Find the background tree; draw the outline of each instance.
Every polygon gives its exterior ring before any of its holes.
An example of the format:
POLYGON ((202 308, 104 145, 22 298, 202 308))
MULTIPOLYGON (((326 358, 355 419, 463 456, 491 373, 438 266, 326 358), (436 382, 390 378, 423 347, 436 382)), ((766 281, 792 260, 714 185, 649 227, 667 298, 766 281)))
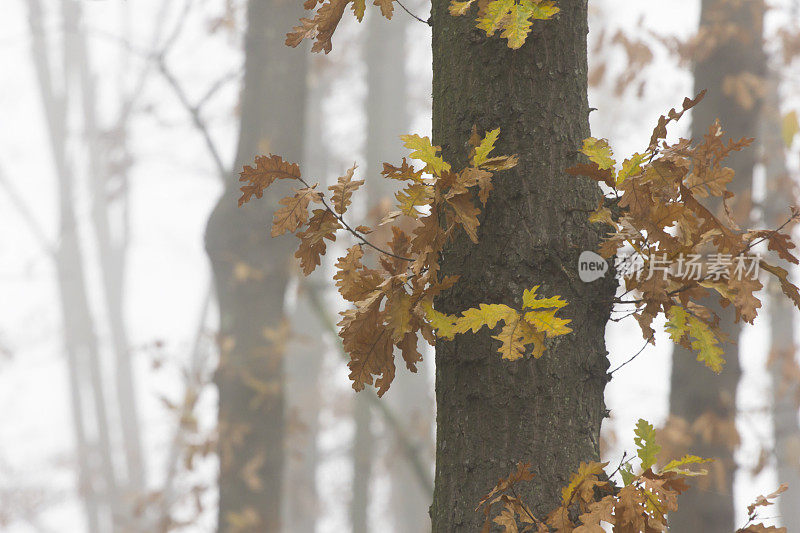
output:
MULTIPOLYGON (((734 529, 735 513, 733 486, 736 467, 734 452, 739 442, 736 424, 737 405, 736 400, 741 370, 738 341, 742 323, 734 323, 733 309, 722 309, 712 296, 708 306, 721 317, 721 327, 733 342, 725 345, 726 364, 720 376, 698 370, 695 354, 679 345, 674 348, 670 394, 670 413, 685 423, 691 442, 687 449, 703 457, 714 457, 718 460, 710 467, 714 474, 699 484, 700 489, 693 498, 688 498, 671 518, 671 527, 678 531, 706 531, 710 533, 728 531, 734 529), (711 438, 700 437, 704 433, 711 438)), ((764 74, 762 23, 763 9, 761 0, 734 2, 724 0, 702 0, 701 5, 700 26, 692 50, 695 93, 706 88, 709 92, 702 105, 693 109, 691 138, 700 139, 708 132, 709 125, 719 118, 731 139, 757 136, 761 111, 761 98, 758 88, 764 74)), ((737 224, 746 228, 750 222, 752 179, 757 153, 753 148, 733 153, 726 164, 735 171, 734 180, 728 187, 735 195, 731 209, 737 224)), ((722 206, 718 203, 714 207, 722 215, 722 206)))
MULTIPOLYGON (((768 312, 770 330, 768 367, 771 379, 774 452, 778 479, 788 484, 789 488, 778 504, 782 523, 788 526, 800 523, 800 463, 800 425, 798 421, 798 403, 800 391, 800 375, 796 358, 796 313, 789 303, 782 298, 779 287, 773 284, 769 287, 770 301, 768 312)), ((764 82, 765 94, 760 133, 763 162, 765 169, 766 189, 762 206, 765 225, 774 224, 780 217, 787 199, 796 198, 796 186, 786 165, 787 146, 782 134, 782 122, 779 93, 779 78, 773 66, 769 71, 764 82)))
MULTIPOLYGON (((263 233, 269 219, 268 211, 250 207, 237 209, 238 186, 237 173, 231 173, 222 196, 209 219, 206 235, 206 246, 213 270, 220 313, 219 347, 220 361, 215 379, 219 392, 219 442, 220 476, 219 531, 275 531, 279 530, 283 485, 285 421, 283 354, 287 335, 284 318, 284 295, 290 274, 291 242, 289 238, 270 240, 263 233)), ((247 5, 247 27, 245 39, 245 70, 241 98, 241 122, 235 168, 239 169, 265 148, 290 154, 298 160, 302 157, 304 134, 304 110, 306 102, 306 61, 289 53, 282 45, 282 33, 298 15, 298 5, 250 0, 247 5)), ((267 202, 274 207, 278 199, 270 195, 267 202)))

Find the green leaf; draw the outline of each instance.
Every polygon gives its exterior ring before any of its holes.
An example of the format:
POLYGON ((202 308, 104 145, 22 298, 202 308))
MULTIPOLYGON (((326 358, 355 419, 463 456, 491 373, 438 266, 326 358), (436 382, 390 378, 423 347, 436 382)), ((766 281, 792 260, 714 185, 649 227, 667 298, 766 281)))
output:
POLYGON ((656 455, 661 451, 661 446, 656 444, 655 440, 656 434, 654 427, 643 419, 639 419, 634 433, 635 435, 634 442, 637 447, 637 454, 641 460, 642 464, 642 470, 646 470, 652 467, 656 461, 656 455))
POLYGON ((624 464, 620 469, 620 474, 622 478, 624 486, 629 486, 635 478, 632 468, 630 464, 624 464))

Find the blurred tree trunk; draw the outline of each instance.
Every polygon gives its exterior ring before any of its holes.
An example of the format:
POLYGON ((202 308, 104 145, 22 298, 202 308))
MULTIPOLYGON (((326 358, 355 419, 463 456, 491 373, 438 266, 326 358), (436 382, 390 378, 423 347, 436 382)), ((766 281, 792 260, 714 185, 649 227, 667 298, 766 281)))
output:
POLYGON ((352 494, 350 505, 350 516, 353 533, 368 533, 368 515, 370 496, 370 484, 372 475, 375 451, 373 442, 375 437, 371 428, 372 419, 370 408, 366 394, 374 394, 374 392, 364 390, 355 397, 353 414, 355 426, 354 440, 352 449, 353 461, 353 471, 352 494))
MULTIPOLYGON (((97 340, 89 304, 81 245, 73 203, 75 199, 75 184, 74 173, 67 154, 69 105, 71 101, 71 90, 78 68, 72 48, 74 44, 69 37, 65 38, 61 90, 56 89, 43 19, 44 15, 40 0, 27 0, 30 25, 33 61, 39 85, 47 128, 50 147, 58 182, 59 224, 59 239, 54 255, 70 387, 70 396, 77 449, 79 489, 86 510, 87 528, 90 533, 118 530, 115 515, 119 514, 117 484, 111 456, 110 434, 97 340)), ((70 35, 73 14, 69 2, 62 4, 64 35, 70 35)))
POLYGON ((578 162, 578 150, 589 133, 587 91, 587 1, 565 0, 557 2, 562 12, 552 20, 535 23, 526 43, 518 50, 509 49, 504 39, 482 36, 471 17, 454 17, 448 13, 449 0, 433 0, 433 144, 442 146, 444 158, 458 168, 467 163, 467 143, 473 124, 480 131, 501 127, 497 153, 519 153, 518 167, 498 175, 479 227, 477 246, 462 237, 449 245, 442 256, 442 275, 461 275, 455 286, 435 300, 438 310, 452 314, 482 303, 520 304, 524 289, 541 284, 540 295, 562 295, 569 303, 563 315, 572 319, 573 334, 554 340, 540 359, 501 360, 491 331, 459 335, 452 341, 436 341, 437 442, 435 492, 431 512, 434 533, 480 530, 482 516, 474 510, 483 495, 518 462, 530 462, 536 475, 520 495, 537 515, 545 515, 559 504, 561 491, 580 462, 599 459, 600 424, 605 414, 603 392, 609 378, 604 334, 617 281, 609 277, 583 284, 576 275, 580 251, 597 249, 601 230, 591 226, 583 210, 594 210, 601 198, 600 188, 588 180, 569 177, 563 170, 578 162))
MULTIPOLYGON (((307 278, 297 273, 296 304, 291 314, 291 341, 287 351, 292 355, 285 360, 287 408, 289 427, 286 441, 287 465, 287 492, 285 516, 290 517, 291 523, 284 524, 284 531, 315 531, 320 508, 316 481, 316 474, 319 461, 317 446, 317 439, 319 432, 319 414, 322 402, 320 391, 320 375, 327 346, 324 340, 325 325, 321 324, 314 304, 307 291, 316 291, 321 295, 330 284, 326 281, 324 271, 321 267, 307 278)), ((324 142, 323 119, 323 99, 327 91, 327 80, 321 62, 311 63, 308 84, 308 96, 303 169, 305 173, 324 183, 327 172, 328 153, 324 142)))
POLYGON ((130 502, 143 497, 145 488, 145 466, 141 451, 139 419, 128 340, 124 317, 124 289, 125 257, 127 245, 127 187, 125 173, 127 154, 125 144, 125 122, 118 124, 116 130, 101 132, 97 114, 98 97, 82 20, 81 3, 69 1, 66 5, 67 26, 73 30, 68 34, 74 42, 72 49, 78 71, 85 139, 88 150, 88 169, 92 200, 91 205, 92 228, 96 239, 104 302, 115 360, 114 371, 114 389, 116 393, 127 476, 125 489, 130 502))
MULTIPOLYGON (((697 483, 699 490, 690 498, 683 499, 678 511, 670 515, 670 527, 676 531, 728 532, 734 529, 733 485, 736 467, 734 452, 738 444, 735 422, 737 385, 741 374, 738 344, 724 344, 726 364, 720 376, 698 366, 695 353, 678 346, 674 347, 671 380, 670 407, 672 415, 685 421, 691 429, 694 441, 688 446, 692 454, 718 459, 710 466, 711 476, 697 483), (711 439, 694 438, 703 432, 711 435, 711 439)), ((757 135, 761 104, 757 90, 747 84, 753 81, 763 84, 762 19, 761 0, 734 2, 727 0, 702 0, 699 34, 701 44, 696 51, 693 65, 695 93, 707 88, 709 93, 701 104, 692 110, 692 138, 702 139, 716 119, 720 120, 722 127, 731 138, 753 137, 757 135)), ((737 195, 731 202, 734 218, 740 226, 749 224, 753 168, 756 162, 756 150, 751 148, 730 154, 726 164, 736 172, 729 189, 737 195)), ((732 308, 722 309, 713 297, 706 302, 709 308, 721 317, 720 326, 733 343, 738 343, 741 324, 734 324, 732 308)))
MULTIPOLYGON (((392 201, 397 188, 392 181, 381 178, 382 162, 398 162, 403 154, 399 136, 408 132, 410 121, 407 110, 406 47, 406 36, 408 17, 394 18, 390 21, 371 13, 367 16, 366 41, 364 50, 367 73, 367 91, 366 105, 367 127, 366 165, 368 209, 374 209, 383 198, 392 201)), ((433 408, 428 378, 425 374, 431 365, 421 365, 419 375, 399 375, 386 399, 393 407, 403 432, 424 458, 432 443, 433 408)), ((420 533, 431 530, 428 512, 430 497, 429 491, 422 488, 408 460, 389 460, 390 508, 394 530, 400 533, 420 533)), ((367 494, 371 460, 375 458, 370 448, 375 437, 369 430, 371 419, 367 398, 361 392, 356 399, 356 439, 354 465, 362 465, 355 472, 355 494, 367 494)), ((391 439, 388 452, 395 458, 399 444, 391 439)), ((366 511, 368 500, 358 504, 366 511)), ((395 433, 388 430, 389 439, 395 433)))
MULTIPOLYGON (((778 503, 781 523, 789 527, 800 524, 800 447, 800 426, 798 422, 798 402, 800 398, 800 384, 797 380, 796 339, 795 323, 796 311, 789 300, 784 297, 778 285, 773 283, 769 285, 770 297, 769 313, 770 329, 770 346, 768 368, 771 377, 773 433, 775 444, 774 453, 777 466, 778 481, 789 485, 788 491, 782 495, 778 503)), ((781 131, 780 103, 777 72, 771 71, 767 80, 764 108, 762 115, 761 143, 765 169, 766 191, 764 198, 764 221, 767 227, 777 227, 784 223, 788 215, 788 204, 794 196, 793 183, 786 165, 786 153, 781 131)))
POLYGON ((240 104, 241 124, 235 165, 221 197, 210 217, 206 233, 206 248, 211 262, 220 315, 219 347, 221 360, 215 378, 219 393, 219 421, 220 492, 218 526, 219 532, 280 532, 284 465, 285 409, 282 354, 287 335, 284 319, 284 297, 294 242, 290 236, 271 240, 269 233, 272 212, 276 209, 281 190, 269 191, 263 200, 237 208, 238 174, 244 164, 252 164, 254 156, 266 152, 278 153, 289 160, 298 161, 302 158, 306 73, 305 52, 291 50, 283 45, 284 35, 302 13, 299 5, 280 1, 250 0, 247 5, 247 29, 245 39, 245 72, 240 104))

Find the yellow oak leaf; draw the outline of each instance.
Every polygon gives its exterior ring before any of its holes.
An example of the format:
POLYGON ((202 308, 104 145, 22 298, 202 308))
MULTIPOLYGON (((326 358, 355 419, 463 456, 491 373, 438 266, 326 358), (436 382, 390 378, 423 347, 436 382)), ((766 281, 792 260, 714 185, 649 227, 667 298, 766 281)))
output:
POLYGON ((538 310, 527 312, 524 316, 525 320, 539 332, 544 333, 549 337, 564 335, 573 331, 567 325, 572 320, 555 317, 556 309, 549 310, 538 310))
POLYGON ((629 177, 639 174, 642 170, 642 164, 645 163, 650 154, 646 153, 642 154, 636 153, 629 158, 624 160, 615 181, 617 185, 621 184, 629 177))
POLYGON ((445 339, 452 340, 456 333, 456 317, 442 313, 434 309, 431 303, 427 302, 422 302, 421 306, 432 328, 436 330, 437 336, 445 339))
POLYGON ((516 360, 523 357, 527 345, 534 343, 533 356, 538 358, 543 353, 544 347, 541 335, 527 322, 524 320, 515 312, 513 320, 506 322, 499 334, 492 337, 502 342, 499 352, 504 359, 512 360, 516 360))
POLYGON ((587 463, 581 462, 578 469, 578 472, 571 474, 569 484, 562 488, 562 503, 565 507, 570 504, 575 493, 579 492, 584 484, 594 485, 599 481, 598 476, 602 474, 604 468, 609 463, 591 462, 587 463))
POLYGON ((605 139, 598 139, 591 137, 584 140, 582 149, 580 151, 586 155, 592 162, 596 163, 601 170, 609 169, 613 167, 616 162, 613 158, 613 152, 605 139))
POLYGON ((466 0, 464 1, 452 0, 448 9, 450 14, 454 16, 460 16, 466 14, 472 4, 475 0, 466 0))
POLYGON ((486 162, 488 158, 488 156, 494 148, 494 146, 500 134, 500 129, 498 128, 486 133, 485 137, 480 142, 476 148, 471 161, 473 166, 477 167, 486 162))
POLYGON ((460 317, 456 319, 456 333, 464 333, 470 330, 475 333, 485 326, 491 329, 495 327, 499 321, 503 321, 507 323, 518 320, 518 312, 505 304, 480 304, 478 308, 470 308, 462 312, 460 317))
POLYGON ((544 298, 539 298, 536 292, 540 286, 536 285, 530 289, 526 289, 523 293, 523 307, 530 309, 553 308, 562 308, 567 305, 567 302, 561 299, 561 296, 557 295, 552 297, 544 298))
POLYGON ((424 137, 414 134, 412 135, 401 135, 400 139, 404 141, 404 146, 412 151, 410 157, 426 163, 426 171, 430 172, 438 176, 444 171, 450 170, 450 164, 444 161, 437 153, 441 148, 432 145, 430 139, 426 136, 424 137))
POLYGON ((398 206, 401 213, 416 219, 421 215, 419 208, 428 206, 433 199, 433 192, 431 187, 423 183, 411 183, 404 189, 397 192, 395 196, 398 202, 398 206))
POLYGON ((493 35, 501 26, 506 16, 514 4, 514 0, 491 0, 486 6, 483 17, 478 19, 477 27, 484 30, 488 36, 493 35))
POLYGON ((695 464, 700 464, 713 461, 713 459, 708 459, 686 454, 682 458, 671 461, 661 469, 661 473, 674 472, 681 475, 688 476, 706 475, 707 473, 706 469, 692 470, 683 467, 695 464))
POLYGON ((665 327, 673 342, 680 343, 686 335, 693 338, 690 344, 691 349, 698 351, 697 360, 702 362, 716 373, 720 373, 725 362, 722 356, 724 352, 719 345, 719 339, 706 323, 690 313, 683 306, 673 305, 667 312, 667 321, 665 327))
POLYGON ((634 431, 634 443, 637 447, 637 454, 641 461, 641 466, 642 470, 648 470, 655 464, 657 454, 661 451, 661 446, 656 443, 656 432, 654 427, 644 419, 639 419, 636 427, 634 431))
POLYGON ((406 293, 401 286, 399 290, 395 291, 387 301, 386 306, 387 322, 391 331, 392 340, 399 343, 411 329, 410 325, 412 314, 411 310, 412 304, 411 296, 406 293))
POLYGON ((508 39, 508 47, 512 49, 518 49, 524 44, 531 30, 532 22, 530 17, 533 12, 533 3, 529 0, 520 0, 520 3, 514 3, 510 8, 508 16, 505 18, 503 30, 501 37, 508 39))

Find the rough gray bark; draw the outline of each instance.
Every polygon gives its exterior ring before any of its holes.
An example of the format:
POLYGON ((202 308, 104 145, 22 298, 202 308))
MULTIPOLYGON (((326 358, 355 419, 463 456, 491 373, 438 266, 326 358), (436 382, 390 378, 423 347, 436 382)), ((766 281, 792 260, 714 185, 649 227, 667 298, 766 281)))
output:
MULTIPOLYGON (((721 25, 730 24, 736 28, 735 37, 722 40, 710 50, 700 48, 701 57, 696 59, 693 66, 696 93, 703 89, 710 90, 703 102, 692 110, 692 138, 699 140, 708 133, 708 128, 719 117, 723 128, 731 138, 752 137, 757 135, 761 105, 758 97, 749 109, 736 102, 735 93, 726 94, 723 86, 726 79, 750 73, 760 77, 763 73, 761 0, 747 0, 734 5, 724 0, 702 0, 700 30, 718 33, 721 25)), ((685 420, 691 426, 702 415, 711 413, 715 425, 733 427, 736 413, 736 390, 741 373, 738 345, 726 343, 724 356, 727 362, 720 376, 697 366, 696 353, 679 346, 674 348, 671 381, 670 406, 671 414, 685 420)), ((725 442, 724 436, 707 441, 696 439, 690 446, 691 453, 717 459, 713 467, 722 471, 710 478, 710 483, 698 483, 698 491, 690 498, 683 499, 677 512, 670 515, 670 527, 677 531, 727 532, 734 529, 733 484, 736 466, 733 454, 738 442, 725 442)), ((732 204, 732 211, 738 223, 746 227, 750 211, 752 175, 757 153, 752 147, 732 154, 725 163, 735 171, 735 178, 728 188, 737 195, 732 204)), ((705 304, 721 317, 720 327, 734 343, 738 341, 741 324, 734 324, 732 308, 722 309, 715 298, 710 298, 705 304)))
POLYGON ((431 512, 434 532, 477 531, 481 521, 474 509, 482 496, 519 461, 531 462, 536 476, 524 489, 523 497, 537 514, 544 515, 558 505, 561 490, 581 461, 598 460, 600 425, 605 413, 603 391, 608 378, 604 332, 616 283, 609 277, 585 285, 577 277, 577 258, 581 251, 596 249, 601 231, 587 222, 587 212, 597 207, 602 192, 596 184, 566 175, 564 169, 578 162, 578 150, 589 133, 587 91, 587 4, 585 0, 560 0, 561 13, 555 20, 536 22, 526 44, 519 50, 508 49, 505 40, 485 37, 470 17, 453 17, 447 12, 448 0, 433 0, 433 137, 455 169, 466 163, 466 143, 474 123, 480 131, 501 127, 498 153, 519 153, 519 166, 498 175, 479 229, 479 245, 473 245, 464 237, 447 248, 442 257, 442 273, 462 276, 456 285, 435 302, 440 310, 452 314, 483 302, 520 305, 523 290, 538 284, 543 295, 561 294, 570 304, 564 309, 574 333, 549 341, 543 358, 502 361, 489 332, 459 335, 451 342, 436 342, 437 446, 435 492, 431 512))
MULTIPOLYGON (((800 429, 797 400, 800 386, 789 371, 796 362, 795 327, 794 319, 797 314, 791 303, 782 293, 777 283, 769 285, 770 303, 768 310, 770 325, 770 361, 767 366, 771 377, 773 433, 775 442, 774 455, 776 460, 778 481, 789 485, 788 491, 781 496, 778 506, 781 523, 787 526, 800 524, 800 459, 797 452, 800 447, 800 429)), ((792 181, 787 169, 785 148, 781 133, 780 103, 777 74, 772 71, 767 81, 760 139, 764 161, 767 188, 763 203, 765 223, 767 227, 778 227, 786 221, 788 203, 792 195, 792 181)))
MULTIPOLYGON (((381 177, 382 162, 398 162, 403 154, 399 135, 409 133, 409 120, 406 104, 408 99, 405 65, 407 24, 414 19, 400 16, 387 20, 374 12, 368 14, 364 52, 368 90, 366 100, 367 125, 366 167, 368 208, 373 208, 383 197, 392 200, 397 188, 394 183, 381 177)), ((426 372, 431 365, 421 365, 417 376, 398 375, 386 399, 394 408, 403 432, 415 445, 423 460, 432 446, 433 407, 426 372)), ((430 502, 429 492, 421 488, 412 466, 405 460, 389 460, 387 464, 391 491, 389 502, 394 530, 400 533, 420 533, 430 530, 430 519, 427 512, 430 502)), ((373 439, 367 428, 371 420, 367 399, 359 394, 356 399, 356 414, 356 438, 373 439)), ((358 477, 369 473, 357 470, 355 488, 368 486, 358 477)), ((368 452, 369 442, 357 443, 354 449, 368 452)), ((389 443, 390 453, 395 453, 400 444, 389 443)), ((370 464, 357 452, 355 460, 370 464)))
POLYGON ((214 379, 219 391, 219 417, 220 495, 218 529, 222 532, 236 531, 269 532, 279 531, 283 484, 285 423, 284 418, 284 395, 281 327, 283 318, 284 295, 294 242, 290 236, 274 239, 269 238, 269 227, 281 190, 269 191, 263 200, 237 208, 238 188, 238 171, 265 150, 280 154, 288 160, 299 161, 302 156, 306 73, 304 53, 286 48, 283 44, 285 32, 302 13, 299 5, 279 1, 249 0, 247 7, 248 26, 245 38, 245 70, 241 101, 241 123, 235 167, 209 220, 206 233, 206 248, 211 262, 220 312, 220 363, 214 379))

